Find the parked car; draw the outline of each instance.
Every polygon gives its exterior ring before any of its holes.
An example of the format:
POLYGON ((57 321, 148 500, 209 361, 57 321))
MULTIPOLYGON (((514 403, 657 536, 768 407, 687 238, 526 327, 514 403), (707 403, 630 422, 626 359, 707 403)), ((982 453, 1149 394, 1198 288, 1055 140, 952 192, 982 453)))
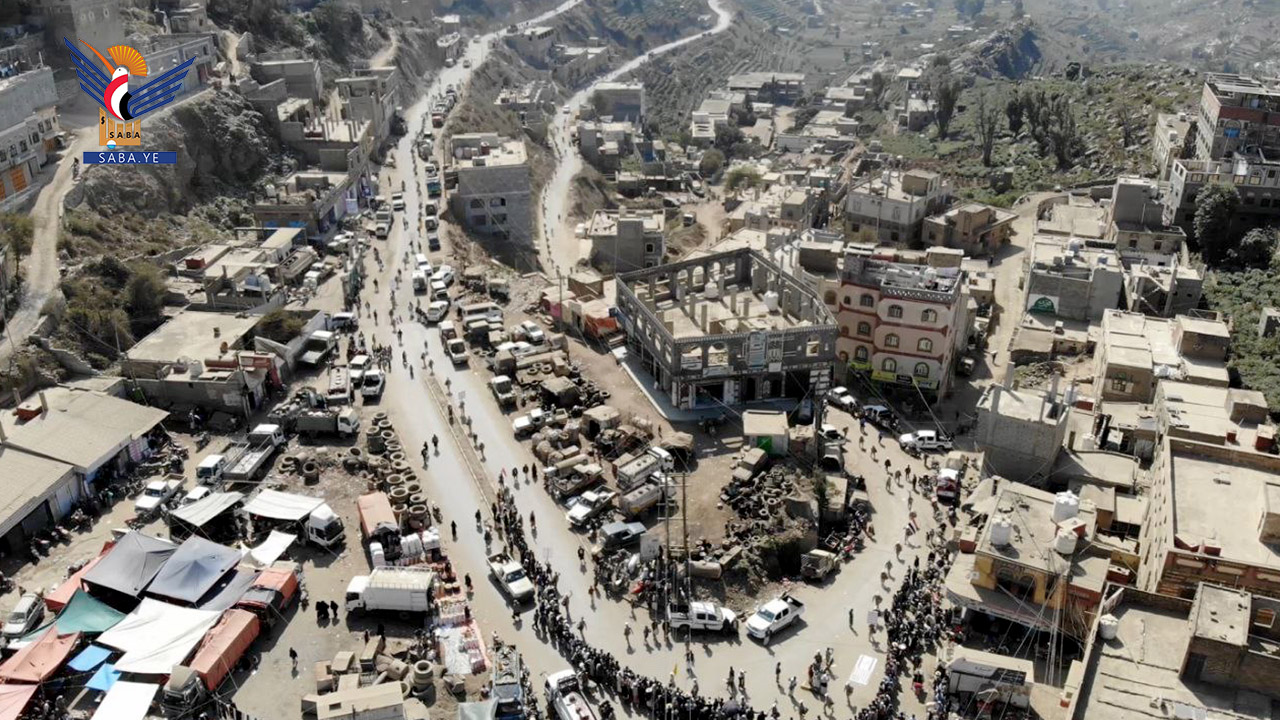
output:
POLYGON ((446 317, 450 306, 449 300, 435 300, 430 302, 429 306, 425 312, 426 318, 429 323, 439 322, 446 317))
POLYGON ((939 451, 950 451, 952 447, 951 439, 939 434, 936 430, 922 430, 901 435, 898 439, 903 449, 922 452, 939 451))
POLYGON ((703 631, 719 632, 736 634, 738 627, 738 617, 735 612, 725 607, 706 602, 692 602, 685 604, 674 604, 668 607, 668 621, 673 632, 686 631, 686 632, 703 631))
POLYGON ((827 392, 826 399, 828 403, 848 412, 852 412, 856 410, 857 406, 856 400, 846 387, 842 386, 838 386, 831 389, 827 392))
POLYGON ((607 550, 622 547, 638 542, 640 537, 645 531, 645 527, 642 523, 636 522, 625 523, 621 522, 612 522, 601 527, 599 533, 599 550, 607 550))
POLYGON ((6 618, 0 638, 6 644, 19 639, 38 626, 44 615, 44 605, 40 596, 35 593, 28 592, 22 596, 6 618))
POLYGON ((746 622, 748 636, 761 640, 766 646, 773 636, 783 629, 792 624, 803 614, 805 607, 803 602, 788 594, 784 594, 779 597, 763 605, 746 622))
POLYGON ((579 527, 608 510, 617 493, 611 490, 603 489, 599 490, 589 490, 571 499, 568 504, 567 519, 571 526, 579 527))
POLYGON ((545 334, 540 326, 535 322, 531 320, 526 320, 519 325, 520 332, 528 342, 534 345, 540 345, 546 341, 545 334))
POLYGON ((136 513, 141 516, 157 511, 161 505, 175 496, 182 486, 182 481, 179 477, 171 479, 162 479, 154 480, 148 483, 143 493, 136 499, 134 507, 136 513))

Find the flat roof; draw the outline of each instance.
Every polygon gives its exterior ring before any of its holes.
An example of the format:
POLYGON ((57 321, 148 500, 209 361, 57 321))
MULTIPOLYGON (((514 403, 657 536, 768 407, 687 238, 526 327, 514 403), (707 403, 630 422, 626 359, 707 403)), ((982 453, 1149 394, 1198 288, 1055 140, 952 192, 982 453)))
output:
POLYGON ((52 388, 44 391, 50 411, 20 425, 6 414, 0 417, 7 438, 4 445, 70 464, 82 470, 94 469, 130 443, 149 432, 168 416, 165 411, 94 392, 52 388))
POLYGON ((1280 481, 1276 473, 1247 465, 1194 455, 1174 450, 1169 458, 1173 500, 1169 509, 1172 519, 1171 533, 1193 544, 1206 543, 1219 547, 1223 559, 1258 565, 1280 566, 1280 554, 1275 547, 1262 542, 1259 537, 1259 513, 1267 512, 1260 500, 1272 485, 1280 481))
POLYGON ((743 427, 743 435, 748 436, 774 436, 785 435, 789 432, 786 413, 782 411, 766 410, 757 410, 747 410, 742 413, 743 427))
POLYGON ((241 317, 226 313, 183 311, 145 337, 126 352, 126 357, 133 361, 162 362, 171 362, 187 357, 197 360, 218 359, 233 354, 220 351, 223 344, 233 347, 261 320, 260 316, 241 317))
POLYGON ((1214 585, 1200 584, 1193 605, 1190 619, 1192 636, 1239 646, 1247 645, 1252 601, 1251 595, 1247 592, 1214 585))
POLYGON ((1056 423, 1055 408, 1058 413, 1065 412, 1060 403, 1048 402, 1048 391, 1037 389, 1008 389, 998 385, 992 385, 979 399, 978 407, 991 412, 994 403, 996 413, 1001 416, 1033 422, 1056 423))
POLYGON ((644 232, 651 232, 658 233, 662 232, 665 225, 665 214, 660 210, 630 210, 626 211, 608 210, 596 210, 592 216, 588 233, 592 235, 617 235, 620 220, 639 220, 643 222, 644 232))
POLYGON ((1230 334, 1227 324, 1221 321, 1184 315, 1179 315, 1173 321, 1185 332, 1190 332, 1202 335, 1229 339, 1230 334))
POLYGON ((16 449, 0 446, 0 478, 4 478, 4 482, 0 482, 0 535, 6 533, 30 513, 38 501, 48 494, 58 482, 75 471, 73 467, 65 463, 29 454, 16 449))
POLYGON ((469 158, 464 157, 454 159, 458 168, 475 168, 513 166, 527 163, 527 155, 523 141, 503 138, 498 144, 490 146, 487 154, 477 153, 469 158))
MULTIPOLYGON (((1053 510, 1056 496, 1052 493, 1020 484, 1005 483, 996 499, 995 508, 978 541, 978 550, 985 554, 998 557, 1009 562, 1052 574, 1071 571, 1070 583, 1077 584, 1076 569, 1085 557, 1077 552, 1067 557, 1055 550, 1055 542, 1059 527, 1053 520, 1053 510), (995 519, 1000 516, 1006 517, 1013 526, 1008 545, 996 546, 991 540, 995 519)), ((1085 526, 1085 540, 1091 540, 1096 528, 1096 509, 1089 503, 1081 502, 1076 516, 1085 526)))

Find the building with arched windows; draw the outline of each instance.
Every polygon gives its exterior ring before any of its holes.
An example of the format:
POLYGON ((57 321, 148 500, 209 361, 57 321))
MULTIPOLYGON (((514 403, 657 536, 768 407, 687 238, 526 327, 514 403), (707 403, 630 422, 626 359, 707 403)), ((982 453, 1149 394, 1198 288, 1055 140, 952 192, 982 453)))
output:
POLYGON ((968 315, 966 287, 960 268, 932 267, 872 259, 862 252, 852 251, 845 254, 837 298, 837 315, 840 336, 837 343, 838 360, 847 371, 860 374, 872 382, 918 388, 930 395, 944 395, 948 389, 957 350, 967 337, 968 315))

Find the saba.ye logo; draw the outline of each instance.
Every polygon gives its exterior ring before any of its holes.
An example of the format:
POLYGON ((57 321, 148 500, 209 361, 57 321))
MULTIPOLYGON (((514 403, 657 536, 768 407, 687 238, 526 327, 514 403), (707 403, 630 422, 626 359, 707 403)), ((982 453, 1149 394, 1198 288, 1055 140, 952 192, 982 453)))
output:
POLYGON ((141 117, 172 102, 182 90, 184 80, 195 58, 191 58, 150 79, 148 64, 139 51, 130 46, 118 45, 108 48, 106 57, 86 42, 80 41, 98 60, 93 59, 65 37, 63 42, 68 48, 83 91, 99 103, 99 141, 106 151, 84 153, 85 164, 172 164, 176 162, 176 152, 117 151, 124 146, 141 146, 141 117), (146 77, 146 83, 137 83, 146 77))

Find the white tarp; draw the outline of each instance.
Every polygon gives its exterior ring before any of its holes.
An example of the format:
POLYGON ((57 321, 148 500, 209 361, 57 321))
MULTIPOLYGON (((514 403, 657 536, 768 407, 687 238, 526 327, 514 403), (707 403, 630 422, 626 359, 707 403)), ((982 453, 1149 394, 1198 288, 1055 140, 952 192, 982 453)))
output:
POLYGON ((142 720, 146 715, 161 685, 123 681, 117 681, 110 689, 93 715, 91 720, 142 720))
POLYGON ((249 554, 252 560, 257 564, 265 567, 276 560, 292 545, 296 538, 293 534, 280 531, 272 531, 266 540, 251 550, 249 554))
POLYGON ((169 674, 173 666, 184 662, 195 646, 221 615, 220 611, 185 608, 148 598, 123 620, 98 638, 98 644, 115 648, 126 653, 114 664, 118 671, 145 674, 169 674))
POLYGON ((315 509, 324 503, 323 499, 268 489, 264 489, 244 506, 244 511, 248 514, 266 518, 290 521, 298 521, 304 519, 315 509))

